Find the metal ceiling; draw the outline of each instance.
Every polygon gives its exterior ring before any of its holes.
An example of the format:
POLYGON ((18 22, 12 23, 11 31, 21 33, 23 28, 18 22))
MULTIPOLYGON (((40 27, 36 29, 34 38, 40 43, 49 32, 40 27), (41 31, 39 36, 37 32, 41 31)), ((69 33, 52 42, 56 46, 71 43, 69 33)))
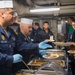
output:
POLYGON ((60 5, 68 5, 75 4, 75 0, 32 0, 34 4, 38 5, 42 5, 49 4, 49 5, 55 3, 53 4, 57 3, 56 4, 60 3, 60 5))
POLYGON ((14 0, 14 10, 15 8, 18 13, 20 17, 21 16, 24 17, 22 16, 26 17, 24 16, 29 17, 35 17, 48 16, 60 16, 64 15, 62 16, 71 15, 75 15, 74 12, 75 14, 75 0, 14 0), (40 13, 31 13, 29 10, 34 7, 35 8, 39 6, 40 7, 48 7, 55 6, 59 6, 61 10, 57 12, 48 12, 44 13, 46 12, 40 13))

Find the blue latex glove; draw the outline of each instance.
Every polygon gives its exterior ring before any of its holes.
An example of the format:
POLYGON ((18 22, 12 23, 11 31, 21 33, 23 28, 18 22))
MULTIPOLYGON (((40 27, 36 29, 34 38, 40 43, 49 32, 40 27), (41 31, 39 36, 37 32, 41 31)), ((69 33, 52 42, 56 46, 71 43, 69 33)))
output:
POLYGON ((13 63, 16 63, 21 62, 23 57, 19 54, 15 54, 14 56, 13 54, 13 63))
POLYGON ((39 50, 39 52, 42 56, 46 54, 46 50, 39 50))
POLYGON ((53 47, 49 44, 48 43, 47 45, 48 41, 42 41, 44 42, 40 42, 39 45, 39 49, 44 49, 51 48, 53 47))

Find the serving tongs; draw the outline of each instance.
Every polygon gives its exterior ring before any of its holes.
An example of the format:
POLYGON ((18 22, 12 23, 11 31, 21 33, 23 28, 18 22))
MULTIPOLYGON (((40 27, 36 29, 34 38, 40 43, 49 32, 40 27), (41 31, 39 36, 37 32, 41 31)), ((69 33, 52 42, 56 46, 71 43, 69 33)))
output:
MULTIPOLYGON (((22 59, 23 64, 29 69, 27 70, 32 70, 32 72, 31 73, 35 75, 37 74, 37 72, 43 67, 38 68, 36 71, 29 68, 29 67, 22 59)), ((36 60, 35 59, 35 61, 36 61, 36 60)))
POLYGON ((31 70, 29 66, 22 60, 23 64, 29 69, 27 70, 31 70))
POLYGON ((31 69, 30 68, 22 59, 23 64, 29 69, 27 70, 32 70, 32 72, 30 73, 35 74, 35 71, 31 69))

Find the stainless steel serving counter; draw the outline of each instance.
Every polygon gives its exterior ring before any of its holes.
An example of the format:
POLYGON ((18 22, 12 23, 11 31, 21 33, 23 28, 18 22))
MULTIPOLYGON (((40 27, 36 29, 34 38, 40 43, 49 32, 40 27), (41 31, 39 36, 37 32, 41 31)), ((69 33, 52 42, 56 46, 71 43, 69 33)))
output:
POLYGON ((68 72, 68 57, 66 56, 66 52, 62 50, 55 50, 55 49, 50 49, 50 50, 47 50, 47 52, 51 52, 51 53, 54 53, 55 52, 56 53, 57 52, 58 53, 58 52, 61 52, 58 54, 63 53, 64 55, 63 56, 60 56, 57 58, 56 59, 45 59, 44 57, 43 59, 33 59, 33 60, 31 60, 28 64, 28 65, 31 68, 31 70, 26 70, 26 69, 24 69, 20 71, 18 73, 16 73, 16 75, 67 75, 68 72), (58 64, 60 61, 63 62, 63 65, 62 66, 58 64), (33 64, 33 62, 37 62, 33 64), (38 62, 39 62, 39 63, 38 62), (37 64, 38 63, 38 64, 37 64), (40 64, 41 63, 41 64, 40 64))

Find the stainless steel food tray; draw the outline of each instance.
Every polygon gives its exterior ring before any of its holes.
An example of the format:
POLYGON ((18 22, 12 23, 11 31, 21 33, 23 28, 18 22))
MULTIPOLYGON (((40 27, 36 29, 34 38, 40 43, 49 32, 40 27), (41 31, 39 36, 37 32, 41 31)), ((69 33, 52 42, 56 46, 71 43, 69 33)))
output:
POLYGON ((36 66, 40 67, 42 65, 44 64, 38 64, 40 63, 34 64, 32 63, 35 62, 44 62, 45 63, 49 61, 45 59, 34 59, 32 60, 28 63, 28 66, 35 66, 36 68, 36 66))
MULTIPOLYGON (((38 62, 38 61, 41 62, 42 61, 42 62, 45 62, 44 64, 50 61, 53 61, 59 64, 63 67, 66 67, 66 63, 65 60, 46 60, 46 59, 35 59, 35 60, 31 60, 28 64, 28 66, 39 67, 41 66, 41 64, 32 64, 33 62, 38 62)), ((43 64, 42 64, 43 65, 43 64)))
POLYGON ((58 74, 56 74, 56 71, 53 71, 41 70, 36 74, 36 72, 35 74, 36 70, 24 70, 24 69, 19 72, 14 75, 20 75, 18 74, 22 75, 65 75, 63 74, 59 71, 58 74))
MULTIPOLYGON (((60 56, 58 58, 52 59, 52 60, 65 60, 66 59, 66 52, 64 50, 59 50, 59 49, 49 49, 46 51, 47 54, 49 52, 50 53, 51 52, 51 53, 59 52, 64 54, 64 56, 60 56)), ((48 60, 49 60, 49 59, 48 60)), ((51 59, 50 60, 51 60, 51 59)))

